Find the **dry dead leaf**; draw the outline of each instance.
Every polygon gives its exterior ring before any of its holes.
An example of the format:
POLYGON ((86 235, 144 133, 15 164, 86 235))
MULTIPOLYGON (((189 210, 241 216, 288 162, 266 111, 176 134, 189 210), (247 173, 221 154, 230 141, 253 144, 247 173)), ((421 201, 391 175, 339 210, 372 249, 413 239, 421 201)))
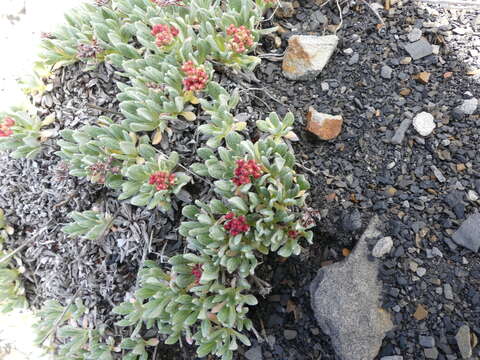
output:
POLYGON ((162 132, 157 129, 153 135, 152 138, 152 144, 155 145, 159 144, 161 142, 162 138, 162 132))

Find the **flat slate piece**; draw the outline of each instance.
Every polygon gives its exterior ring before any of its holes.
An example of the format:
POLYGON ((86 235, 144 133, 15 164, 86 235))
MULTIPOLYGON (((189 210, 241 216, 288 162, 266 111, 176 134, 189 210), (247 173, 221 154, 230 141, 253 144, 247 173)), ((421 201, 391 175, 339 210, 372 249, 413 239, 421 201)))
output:
POLYGON ((480 213, 476 213, 469 216, 467 220, 463 222, 459 229, 454 233, 452 238, 454 242, 474 252, 478 252, 480 245, 480 213))
POLYGON ((421 39, 412 43, 405 44, 405 49, 413 59, 413 60, 417 60, 424 57, 431 55, 433 52, 433 48, 431 44, 424 38, 421 39))

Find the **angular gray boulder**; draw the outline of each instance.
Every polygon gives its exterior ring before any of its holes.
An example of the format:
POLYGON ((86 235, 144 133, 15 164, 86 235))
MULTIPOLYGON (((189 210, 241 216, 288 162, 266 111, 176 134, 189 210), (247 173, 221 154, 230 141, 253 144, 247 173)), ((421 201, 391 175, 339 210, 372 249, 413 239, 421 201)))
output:
POLYGON ((370 260, 367 242, 368 238, 378 238, 381 234, 378 230, 379 222, 378 218, 374 218, 359 241, 351 255, 345 260, 320 269, 310 288, 311 298, 311 304, 318 322, 323 331, 331 337, 332 344, 338 356, 344 360, 372 360, 377 355, 386 332, 393 328, 389 313, 381 309, 380 298, 382 285, 378 277, 378 260, 374 259, 370 260))

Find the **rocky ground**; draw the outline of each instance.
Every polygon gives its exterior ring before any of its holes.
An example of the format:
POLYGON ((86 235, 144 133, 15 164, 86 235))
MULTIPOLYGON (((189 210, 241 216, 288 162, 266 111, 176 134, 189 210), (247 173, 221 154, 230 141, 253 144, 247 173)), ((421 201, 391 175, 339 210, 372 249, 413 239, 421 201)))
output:
MULTIPOLYGON (((340 43, 335 54, 317 79, 293 82, 285 80, 278 62, 264 62, 257 75, 269 94, 284 105, 275 104, 276 111, 294 110, 299 121, 298 132, 302 138, 295 149, 301 153, 314 189, 312 203, 323 215, 322 230, 348 242, 348 233, 359 228, 355 220, 359 213, 364 222, 374 214, 379 215, 385 227, 383 234, 393 239, 393 245, 381 261, 380 276, 383 281, 383 304, 393 315, 394 330, 387 334, 378 357, 398 355, 406 359, 458 359, 469 355, 469 336, 475 345, 480 329, 480 261, 478 255, 480 224, 478 215, 480 184, 480 159, 478 155, 480 132, 477 104, 480 93, 479 81, 480 11, 447 10, 410 2, 397 2, 389 11, 377 10, 385 23, 381 26, 373 8, 359 2, 355 5, 343 6, 343 26, 337 33, 340 43), (330 142, 320 141, 304 130, 307 110, 311 106, 324 113, 344 115, 342 134, 330 142), (421 112, 432 114, 436 128, 425 131, 415 118, 421 112), (464 222, 469 229, 453 235, 464 222)), ((284 28, 291 29, 282 36, 282 50, 287 38, 293 33, 328 32, 330 25, 340 23, 334 6, 320 8, 311 2, 302 1, 293 18, 280 21, 284 28)), ((327 258, 338 260, 339 255, 329 254, 327 258)), ((479 358, 478 346, 471 356, 479 358)), ((266 96, 256 93, 266 101, 273 104, 266 96)), ((254 109, 263 107, 258 101, 254 109)))
MULTIPOLYGON (((317 323, 310 302, 310 286, 319 269, 349 257, 349 253, 374 214, 379 217, 378 234, 365 240, 370 254, 378 239, 384 239, 375 247, 374 256, 360 256, 366 269, 374 258, 379 265, 379 274, 363 281, 360 276, 338 277, 338 292, 323 292, 334 300, 323 302, 345 317, 367 310, 334 298, 354 282, 367 290, 378 289, 384 309, 392 314, 392 330, 387 332, 375 359, 387 360, 480 358, 480 346, 476 346, 480 330, 480 260, 478 255, 480 220, 478 215, 480 187, 480 116, 476 100, 480 98, 480 10, 450 10, 411 1, 393 1, 390 10, 361 1, 341 3, 342 19, 334 1, 322 6, 311 0, 300 0, 292 11, 285 11, 271 22, 283 26, 278 37, 266 38, 258 53, 264 60, 250 77, 221 72, 218 81, 230 88, 239 87, 243 97, 237 115, 252 122, 272 111, 296 113, 298 141, 294 146, 302 171, 308 176, 313 188, 309 206, 320 214, 314 245, 292 259, 268 258, 260 269, 262 277, 273 285, 272 293, 251 311, 260 336, 250 349, 241 350, 238 359, 335 359, 354 360, 359 352, 338 343, 344 322, 330 320, 317 323), (340 41, 330 61, 318 77, 300 81, 288 80, 282 73, 281 57, 291 36, 297 34, 331 34, 335 31, 340 41), (329 141, 322 141, 306 130, 307 112, 311 106, 320 112, 343 116, 343 127, 339 136, 329 141)), ((65 176, 52 142, 37 161, 0 161, 0 191, 0 208, 4 208, 18 231, 14 242, 21 242, 24 237, 48 226, 48 233, 42 234, 25 255, 27 286, 30 303, 40 305, 48 296, 65 302, 81 286, 84 301, 95 310, 91 315, 103 320, 112 305, 122 300, 135 284, 134 275, 147 250, 154 260, 179 250, 184 246, 173 230, 179 222, 178 214, 163 215, 116 202, 110 192, 65 176), (67 239, 59 230, 70 210, 89 210, 93 205, 118 215, 116 230, 99 243, 67 239)), ((117 116, 113 69, 103 65, 94 72, 84 73, 74 66, 63 70, 53 90, 39 102, 44 114, 56 112, 60 127, 94 123, 101 111, 92 108, 91 104, 106 108, 104 115, 117 116)), ((192 162, 195 125, 178 122, 168 144, 192 162)), ((164 350, 164 358, 193 359, 191 351, 185 348, 164 350)), ((370 333, 362 318, 351 327, 359 332, 370 333)), ((203 195, 199 186, 187 189, 195 198, 203 195)), ((361 306, 376 306, 376 298, 361 306)), ((324 271, 326 282, 336 278, 324 271)), ((191 201, 187 195, 175 206, 191 201)), ((378 326, 380 333, 391 326, 378 326)))

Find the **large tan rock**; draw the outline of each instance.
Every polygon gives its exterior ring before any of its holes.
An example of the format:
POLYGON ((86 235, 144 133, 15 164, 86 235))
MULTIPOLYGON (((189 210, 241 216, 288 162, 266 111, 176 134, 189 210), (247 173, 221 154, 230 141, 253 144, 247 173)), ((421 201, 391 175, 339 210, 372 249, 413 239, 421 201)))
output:
POLYGON ((294 35, 289 40, 289 44, 284 57, 282 67, 284 76, 291 80, 307 80, 316 77, 323 69, 336 49, 338 42, 338 37, 335 35, 317 36, 307 35, 294 35))
POLYGON ((379 218, 374 218, 350 255, 343 261, 321 268, 310 287, 311 303, 317 321, 324 332, 330 336, 333 347, 338 357, 343 360, 373 360, 378 353, 385 335, 393 326, 389 313, 382 309, 380 300, 382 291, 382 284, 378 277, 378 259, 369 260, 368 241, 381 236, 379 218))
POLYGON ((330 140, 336 138, 340 134, 342 130, 343 120, 342 116, 338 115, 332 115, 324 113, 317 112, 313 107, 310 107, 307 114, 307 130, 316 135, 323 140, 330 140))

